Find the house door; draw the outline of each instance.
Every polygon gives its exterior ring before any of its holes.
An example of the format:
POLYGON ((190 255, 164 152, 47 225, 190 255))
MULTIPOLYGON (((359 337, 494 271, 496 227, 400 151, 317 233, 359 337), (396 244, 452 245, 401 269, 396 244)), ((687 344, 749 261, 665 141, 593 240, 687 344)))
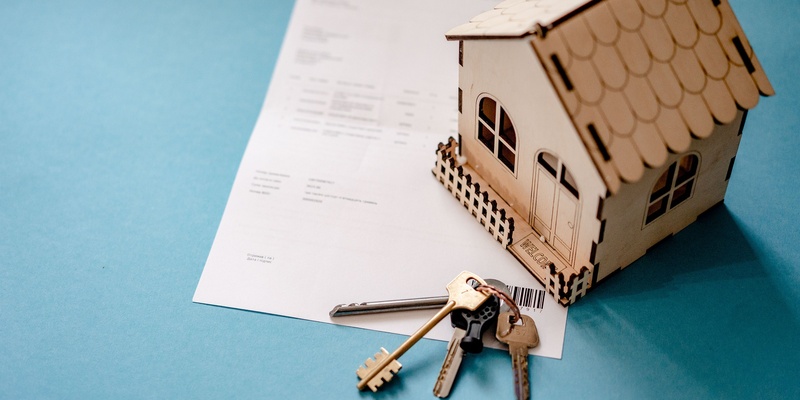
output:
POLYGON ((541 152, 537 157, 534 175, 534 192, 532 200, 531 225, 558 253, 568 264, 572 264, 579 217, 579 193, 574 179, 560 159, 547 152, 541 152))

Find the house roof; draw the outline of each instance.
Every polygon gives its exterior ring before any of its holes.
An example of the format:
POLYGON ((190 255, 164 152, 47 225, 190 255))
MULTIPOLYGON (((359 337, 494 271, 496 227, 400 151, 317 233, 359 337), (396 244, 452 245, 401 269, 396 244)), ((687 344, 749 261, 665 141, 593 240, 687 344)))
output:
POLYGON ((692 138, 706 138, 713 132, 715 124, 727 124, 737 118, 737 109, 748 110, 756 106, 760 95, 773 95, 774 91, 740 26, 727 0, 604 0, 590 2, 559 17, 548 25, 539 25, 530 36, 532 44, 593 160, 610 191, 615 194, 622 182, 636 182, 642 177, 645 167, 657 168, 666 163, 668 152, 681 153, 689 149, 692 138))
POLYGON ((474 17, 467 23, 457 26, 446 33, 447 39, 486 38, 520 37, 533 33, 538 25, 545 26, 550 25, 570 12, 586 4, 589 0, 504 0, 492 9, 474 17))

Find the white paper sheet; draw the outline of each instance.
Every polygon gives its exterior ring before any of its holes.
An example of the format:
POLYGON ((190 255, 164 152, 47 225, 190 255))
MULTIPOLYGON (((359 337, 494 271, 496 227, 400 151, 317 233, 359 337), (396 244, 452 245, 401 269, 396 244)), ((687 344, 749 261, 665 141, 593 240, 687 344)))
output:
MULTIPOLYGON (((457 43, 445 41, 443 32, 494 6, 496 0, 405 0, 401 2, 368 0, 298 0, 286 36, 263 108, 239 168, 220 226, 194 297, 197 302, 410 335, 433 314, 433 310, 331 319, 327 314, 335 304, 447 294, 444 286, 464 269, 515 286, 542 290, 541 285, 470 216, 431 175, 437 143, 457 134, 457 43)), ((547 295, 542 308, 522 308, 535 319, 542 343, 531 354, 561 358, 567 311, 547 295)), ((445 320, 425 337, 448 341, 453 330, 445 320)), ((375 346, 393 347, 391 342, 375 346)))

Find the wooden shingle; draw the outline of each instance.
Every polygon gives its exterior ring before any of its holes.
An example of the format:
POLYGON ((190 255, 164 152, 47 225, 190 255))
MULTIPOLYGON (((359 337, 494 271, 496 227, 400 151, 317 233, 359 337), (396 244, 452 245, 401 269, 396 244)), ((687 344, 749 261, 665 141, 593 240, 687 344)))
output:
POLYGON ((647 76, 648 82, 656 95, 660 104, 667 107, 674 108, 678 106, 683 97, 683 89, 670 64, 655 61, 647 76))
POLYGON ((697 25, 698 29, 703 33, 713 35, 718 31, 721 26, 721 17, 717 7, 714 6, 712 1, 692 1, 687 3, 688 7, 693 19, 697 25))
POLYGON ((689 49, 677 47, 674 57, 671 63, 673 71, 678 78, 685 91, 696 94, 701 92, 705 86, 706 75, 693 49, 689 49))
POLYGON ((668 156, 668 151, 655 123, 643 122, 639 121, 632 137, 634 144, 637 149, 637 153, 641 155, 643 161, 647 167, 653 168, 664 164, 668 156))
POLYGON ((605 86, 613 90, 621 90, 626 85, 628 78, 628 74, 625 66, 620 57, 615 47, 603 45, 598 45, 593 58, 592 62, 605 86))
POLYGON ((611 160, 617 172, 622 180, 626 182, 635 182, 639 180, 644 173, 644 166, 631 138, 618 136, 615 136, 608 146, 608 150, 611 155, 611 160))
POLYGON ((633 112, 633 108, 622 92, 616 91, 607 91, 601 101, 599 107, 605 119, 606 123, 611 129, 615 136, 621 136, 628 137, 633 134, 633 130, 636 126, 636 117, 633 112))
POLYGON ((722 0, 717 7, 707 0, 606 0, 590 6, 586 11, 567 19, 552 27, 545 37, 536 37, 533 41, 538 51, 550 38, 558 36, 565 42, 572 58, 569 72, 581 107, 569 106, 573 122, 608 128, 609 138, 599 135, 609 159, 592 152, 595 165, 611 164, 621 181, 632 182, 641 176, 643 166, 658 168, 665 162, 668 151, 679 152, 688 150, 692 138, 705 138, 712 134, 715 124, 731 123, 737 116, 737 108, 752 109, 758 101, 759 94, 771 94, 773 90, 726 1, 722 0), (582 63, 587 56, 596 67, 591 70, 582 63), (586 43, 586 27, 596 43, 586 43), (609 18, 615 19, 618 29, 609 28, 609 18), (599 74, 599 78, 582 74, 599 74))
POLYGON ((702 94, 705 103, 713 116, 715 121, 720 124, 726 124, 731 123, 735 119, 737 112, 736 104, 730 92, 723 81, 709 78, 706 84, 706 87, 702 94))
POLYGON ((643 9, 645 13, 652 17, 658 18, 662 17, 667 7, 667 0, 638 0, 639 6, 643 9))
POLYGON ((590 8, 585 14, 587 23, 593 35, 599 43, 609 45, 615 43, 618 37, 620 29, 619 23, 609 7, 607 3, 600 3, 595 6, 590 8))
POLYGON ((663 140, 671 152, 676 153, 681 153, 687 151, 691 144, 691 136, 688 127, 681 117, 676 108, 662 107, 656 121, 656 125, 663 140))
POLYGON ((670 39, 671 35, 663 19, 644 16, 643 23, 639 31, 650 52, 655 60, 663 62, 667 62, 672 59, 675 51, 675 43, 670 39))
POLYGON ((713 129, 714 121, 712 116, 701 95, 689 92, 686 92, 681 103, 678 108, 680 114, 693 136, 699 138, 704 138, 710 135, 713 129))
POLYGON ((635 0, 621 0, 623 1, 609 2, 608 4, 621 28, 630 31, 639 31, 644 20, 644 13, 635 0))
POLYGON ((700 34, 696 45, 693 49, 696 57, 709 77, 717 80, 722 79, 726 76, 730 64, 716 36, 705 34, 700 34))
POLYGON ((747 72, 746 67, 731 64, 727 75, 725 79, 727 86, 738 106, 744 109, 751 109, 755 107, 759 99, 759 92, 757 87, 753 84, 752 77, 747 72))
POLYGON ((637 119, 644 122, 653 122, 658 115, 660 107, 656 96, 648 83, 646 78, 631 75, 629 79, 636 82, 631 82, 624 87, 624 93, 637 119))
POLYGON ((663 18, 676 44, 685 48, 691 48, 695 45, 698 35, 698 29, 686 5, 684 4, 678 4, 674 1, 670 1, 664 14, 663 18))
POLYGON ((559 30, 564 42, 568 45, 570 51, 576 58, 586 59, 592 56, 596 43, 583 17, 579 16, 571 20, 569 24, 565 26, 563 30, 559 30))
POLYGON ((727 0, 507 0, 495 8, 448 32, 447 37, 452 40, 512 38, 530 35, 530 42, 598 170, 610 192, 615 193, 623 182, 635 182, 643 175, 645 167, 658 168, 665 164, 669 152, 680 153, 689 150, 692 138, 706 138, 714 132, 715 125, 735 122, 739 109, 748 110, 756 106, 760 95, 772 95, 774 91, 740 26, 727 0))
POLYGON ((622 31, 617 42, 616 47, 628 69, 633 74, 644 76, 648 71, 652 61, 646 46, 641 36, 638 32, 632 32, 622 31))
POLYGON ((573 58, 570 67, 567 69, 570 79, 574 84, 580 100, 585 105, 598 105, 602 100, 604 93, 604 88, 599 76, 598 77, 590 59, 583 59, 573 58))

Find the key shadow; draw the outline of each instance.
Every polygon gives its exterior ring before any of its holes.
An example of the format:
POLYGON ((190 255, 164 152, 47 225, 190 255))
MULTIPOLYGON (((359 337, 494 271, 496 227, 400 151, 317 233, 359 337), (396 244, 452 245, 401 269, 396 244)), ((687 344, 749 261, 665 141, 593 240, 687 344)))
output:
POLYGON ((744 398, 784 397, 783 391, 793 392, 788 398, 797 398, 796 371, 800 370, 800 352, 796 343, 800 328, 796 306, 785 299, 785 285, 775 281, 775 268, 763 264, 735 219, 723 204, 702 215, 697 222, 654 248, 643 258, 598 286, 586 297, 571 307, 564 358, 608 358, 609 369, 595 372, 589 379, 593 382, 607 375, 610 382, 618 381, 621 375, 634 381, 649 380, 637 387, 651 397, 663 397, 685 384, 685 397, 744 398))

